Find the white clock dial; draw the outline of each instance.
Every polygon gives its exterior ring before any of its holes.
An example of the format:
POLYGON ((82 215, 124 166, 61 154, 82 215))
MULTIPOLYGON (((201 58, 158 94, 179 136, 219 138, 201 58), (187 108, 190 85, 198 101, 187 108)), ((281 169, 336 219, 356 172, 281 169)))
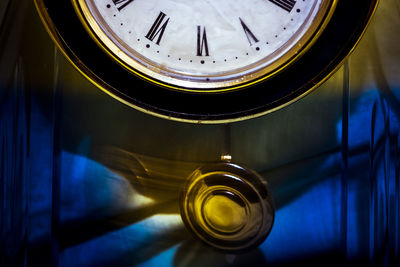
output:
POLYGON ((128 68, 151 77, 156 81, 179 87, 211 89, 238 86, 269 76, 294 60, 316 37, 317 33, 329 16, 333 1, 328 0, 151 0, 77 0, 83 11, 84 16, 97 36, 110 52, 128 68))

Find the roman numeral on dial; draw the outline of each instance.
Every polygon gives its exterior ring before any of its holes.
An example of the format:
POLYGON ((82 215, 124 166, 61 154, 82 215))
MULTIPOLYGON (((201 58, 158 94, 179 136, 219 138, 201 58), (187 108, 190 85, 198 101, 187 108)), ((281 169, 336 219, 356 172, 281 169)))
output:
POLYGON ((135 0, 112 0, 115 6, 117 7, 118 11, 120 11, 128 5, 134 1, 135 0))
POLYGON ((159 45, 164 33, 169 21, 169 18, 162 12, 160 12, 157 18, 153 24, 149 31, 145 37, 151 41, 152 41, 158 36, 156 43, 158 45, 159 45))
POLYGON ((271 2, 285 10, 289 12, 291 12, 296 3, 296 1, 294 0, 268 0, 271 2))
POLYGON ((243 22, 243 21, 239 16, 239 19, 240 21, 247 38, 250 44, 250 46, 254 43, 252 42, 257 43, 259 41, 256 37, 250 30, 247 25, 243 22))
POLYGON ((197 27, 197 56, 203 56, 203 52, 204 52, 204 56, 209 56, 208 41, 207 43, 206 29, 204 26, 202 32, 202 28, 199 24, 197 27))

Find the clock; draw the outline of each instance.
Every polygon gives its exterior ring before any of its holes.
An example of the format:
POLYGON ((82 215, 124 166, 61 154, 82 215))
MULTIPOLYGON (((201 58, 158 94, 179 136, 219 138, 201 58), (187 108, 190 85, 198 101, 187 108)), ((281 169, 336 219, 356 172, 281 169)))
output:
POLYGON ((361 1, 317 0, 262 0, 240 1, 183 1, 97 0, 67 0, 59 1, 37 0, 36 4, 46 24, 57 44, 79 71, 104 91, 115 98, 132 107, 151 114, 169 119, 189 122, 216 123, 238 121, 262 115, 283 107, 305 95, 328 78, 352 50, 362 35, 377 4, 377 0, 361 1))
MULTIPOLYGON (((37 0, 36 4, 44 22, 57 45, 75 67, 88 79, 106 93, 127 105, 150 114, 176 121, 217 124, 224 123, 229 141, 229 123, 256 117, 279 109, 306 95, 327 79, 340 65, 356 45, 369 22, 378 1, 300 0, 264 0, 240 1, 196 1, 88 0, 57 1, 37 0)), ((196 161, 196 166, 181 187, 179 203, 182 221, 201 240, 217 249, 232 253, 248 251, 262 243, 271 230, 274 220, 274 204, 265 179, 256 173, 242 166, 244 162, 235 155, 232 164, 230 152, 226 152, 217 163, 208 161, 202 166, 196 161)), ((146 173, 149 169, 143 161, 130 161, 135 173, 146 173)), ((139 175, 145 184, 157 179, 139 175)), ((115 137, 108 134, 108 142, 115 137)), ((170 172, 160 178, 171 177, 170 172)), ((100 132, 105 135, 110 132, 106 130, 100 132)))

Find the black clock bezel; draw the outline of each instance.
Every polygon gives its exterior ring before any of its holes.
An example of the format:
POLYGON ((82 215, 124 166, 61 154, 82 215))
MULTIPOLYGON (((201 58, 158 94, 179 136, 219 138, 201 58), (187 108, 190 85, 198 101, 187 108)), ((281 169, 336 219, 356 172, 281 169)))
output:
POLYGON ((333 15, 321 36, 305 54, 296 61, 274 76, 260 83, 243 88, 239 90, 216 93, 195 93, 168 89, 135 76, 106 54, 89 35, 77 16, 71 0, 35 0, 37 8, 48 30, 58 46, 80 72, 100 88, 112 96, 129 105, 139 110, 169 119, 188 122, 211 123, 219 123, 237 121, 260 116, 283 107, 297 100, 310 92, 334 73, 356 46, 364 32, 380 0, 355 0, 351 1, 339 0, 333 15))

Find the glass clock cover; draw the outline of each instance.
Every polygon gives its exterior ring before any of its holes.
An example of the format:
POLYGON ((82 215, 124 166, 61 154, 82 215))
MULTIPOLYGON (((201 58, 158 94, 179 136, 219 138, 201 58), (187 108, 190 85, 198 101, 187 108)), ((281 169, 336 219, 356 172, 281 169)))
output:
POLYGON ((193 91, 217 91, 222 88, 235 89, 247 84, 270 77, 303 53, 315 40, 330 17, 335 5, 335 1, 327 0, 276 0, 222 1, 156 0, 152 1, 130 0, 77 0, 77 11, 82 14, 90 30, 107 50, 126 67, 135 72, 142 73, 156 81, 177 89, 193 91))
POLYGON ((48 0, 37 0, 37 4, 43 19, 54 39, 66 56, 84 76, 109 95, 126 104, 141 111, 167 119, 195 123, 225 123, 257 117, 272 112, 296 101, 310 92, 329 78, 353 49, 360 39, 376 5, 376 1, 301 0, 197 1, 171 0, 167 1, 119 0, 62 0, 55 2, 48 0))

